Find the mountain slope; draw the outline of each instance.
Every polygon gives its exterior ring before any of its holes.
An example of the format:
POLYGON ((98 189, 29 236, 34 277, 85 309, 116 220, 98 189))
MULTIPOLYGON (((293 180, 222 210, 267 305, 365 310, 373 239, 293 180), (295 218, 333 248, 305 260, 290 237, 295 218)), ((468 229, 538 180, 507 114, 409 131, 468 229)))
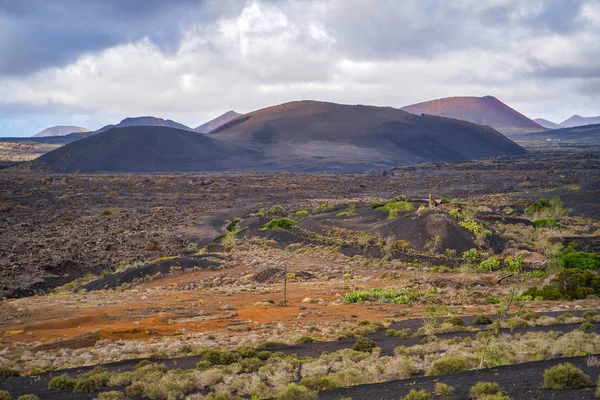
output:
POLYGON ((257 154, 234 144, 225 142, 218 139, 190 131, 158 126, 132 126, 123 128, 114 128, 68 144, 60 148, 45 154, 34 161, 33 167, 44 170, 59 172, 178 172, 231 170, 243 168, 251 158, 257 154))
POLYGON ((194 130, 201 133, 209 133, 219 127, 237 117, 243 115, 231 110, 222 115, 199 126, 194 130))
POLYGON ((482 125, 487 125, 505 134, 520 132, 545 131, 544 127, 535 122, 506 105, 496 98, 491 96, 485 96, 483 97, 452 97, 439 99, 411 105, 403 107, 402 110, 418 115, 424 114, 440 116, 462 120, 482 125))
POLYGON ((218 128, 210 135, 163 127, 139 127, 117 128, 68 144, 39 158, 35 167, 58 172, 152 172, 237 170, 375 172, 395 166, 426 162, 522 154, 526 151, 492 128, 457 120, 433 116, 416 116, 394 108, 336 104, 310 101, 302 101, 279 105, 239 116, 218 128))
POLYGON ((535 118, 534 121, 545 128, 550 129, 558 129, 561 127, 560 125, 548 120, 541 118, 535 118))
POLYGON ((38 138, 41 137, 60 136, 64 136, 72 133, 89 132, 88 129, 76 126, 68 126, 58 125, 60 126, 55 126, 47 128, 38 133, 33 136, 38 138))
POLYGON ((560 127, 565 128, 588 125, 600 124, 600 116, 592 117, 582 117, 578 115, 575 115, 560 123, 560 127))

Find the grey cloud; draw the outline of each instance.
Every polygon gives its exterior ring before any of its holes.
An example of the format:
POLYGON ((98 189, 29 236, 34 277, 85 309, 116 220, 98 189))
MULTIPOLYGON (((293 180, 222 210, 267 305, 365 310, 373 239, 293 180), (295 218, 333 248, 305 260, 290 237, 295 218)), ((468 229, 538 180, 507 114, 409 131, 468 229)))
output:
POLYGON ((95 52, 112 46, 137 40, 147 37, 165 52, 175 51, 186 28, 192 24, 209 22, 229 13, 237 12, 244 3, 240 0, 177 0, 173 1, 149 0, 49 0, 0 0, 0 75, 25 75, 50 66, 64 66, 83 54, 95 52))

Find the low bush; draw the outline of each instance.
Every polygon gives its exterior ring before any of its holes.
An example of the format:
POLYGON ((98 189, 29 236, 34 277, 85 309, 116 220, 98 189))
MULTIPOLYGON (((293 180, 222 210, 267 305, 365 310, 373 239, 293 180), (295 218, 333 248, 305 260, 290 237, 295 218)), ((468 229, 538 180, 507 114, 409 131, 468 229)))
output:
POLYGON ((526 208, 525 213, 531 215, 535 214, 539 216, 554 218, 566 215, 567 213, 561 200, 557 197, 553 197, 552 199, 545 198, 541 198, 536 201, 530 205, 526 208))
POLYGON ((246 373, 250 373, 258 371, 261 367, 265 365, 264 361, 256 357, 251 357, 253 358, 246 358, 241 360, 240 363, 240 368, 241 372, 246 373))
POLYGON ((485 259, 486 255, 481 253, 474 248, 470 249, 463 252, 461 257, 463 261, 470 264, 474 264, 479 263, 485 259))
POLYGON ((484 315, 478 315, 473 321, 472 325, 489 325, 493 323, 493 319, 488 316, 484 315))
POLYGON ((0 390, 0 400, 13 400, 12 397, 8 391, 4 390, 0 390))
POLYGON ((10 378, 19 376, 19 372, 8 367, 2 366, 0 366, 0 378, 3 379, 8 379, 10 378))
POLYGON ((304 210, 298 210, 300 211, 296 211, 295 215, 302 216, 304 216, 309 215, 308 211, 304 210))
POLYGON ((430 393, 423 389, 418 391, 414 389, 413 389, 402 399, 405 400, 432 400, 432 397, 430 393))
POLYGON ((531 296, 534 298, 540 298, 546 300, 575 300, 584 299, 591 295, 600 296, 600 277, 592 271, 582 269, 572 268, 561 271, 556 277, 551 280, 549 284, 539 288, 535 286, 527 290, 522 294, 531 296))
POLYGON ((99 394, 96 398, 96 400, 126 400, 127 396, 123 393, 119 391, 107 391, 109 392, 104 392, 99 394))
POLYGON ((596 315, 597 317, 598 313, 596 310, 589 310, 584 312, 582 317, 583 317, 584 320, 593 320, 596 315))
POLYGON ((476 270, 479 272, 491 272, 496 271, 500 269, 500 262, 497 257, 493 256, 483 261, 477 266, 476 270))
POLYGON ((302 344, 308 344, 316 342, 314 341, 316 340, 311 337, 307 336, 301 336, 297 341, 297 343, 302 344))
POLYGON ((294 383, 291 383, 276 396, 277 400, 317 400, 317 394, 305 387, 294 383))
POLYGON ((538 228, 558 228, 559 224, 557 223, 556 219, 552 218, 542 218, 534 221, 535 226, 538 228))
POLYGON ((316 376, 314 377, 310 377, 304 378, 300 381, 300 385, 304 386, 309 389, 316 392, 336 389, 340 387, 340 383, 328 377, 324 376, 316 376))
POLYGON ((376 343, 372 340, 367 338, 359 338, 356 342, 352 347, 353 350, 361 352, 370 352, 376 347, 377 347, 376 343))
POLYGON ((326 203, 322 203, 324 204, 321 204, 317 207, 313 209, 313 214, 317 214, 322 213, 331 212, 335 210, 335 207, 326 203))
POLYGON ((447 384, 439 382, 436 382, 434 390, 434 394, 439 397, 444 398, 450 397, 454 394, 455 390, 455 388, 447 384))
POLYGON ((482 395, 492 395, 501 394, 501 388, 498 383, 492 382, 477 382, 470 390, 470 394, 471 398, 475 399, 479 399, 482 395))
POLYGON ((263 230, 267 230, 279 228, 286 229, 288 229, 292 227, 296 224, 296 221, 286 218, 281 218, 277 219, 273 219, 267 223, 266 223, 262 229, 263 230))
POLYGON ((399 330, 391 329, 386 330, 386 336, 391 337, 397 337, 401 339, 407 339, 411 337, 412 335, 412 330, 409 328, 399 330))
POLYGON ((579 327, 579 329, 583 331, 591 331, 595 330, 595 324, 588 320, 585 320, 579 327))
POLYGON ((586 375, 583 371, 569 363, 563 363, 544 371, 544 375, 542 388, 553 390, 573 390, 593 387, 593 383, 590 377, 586 375))
POLYGON ((26 394, 18 397, 17 400, 40 400, 40 399, 37 395, 33 394, 26 394))
POLYGON ((600 270, 600 255, 593 253, 591 253, 576 251, 573 250, 564 252, 559 256, 559 264, 566 268, 575 268, 593 270, 600 270))
POLYGON ((469 363, 464 358, 456 357, 450 357, 446 358, 443 358, 436 361, 433 364, 425 374, 429 376, 434 375, 440 375, 460 372, 465 371, 469 369, 469 363))
POLYGON ((75 386, 75 380, 71 378, 68 375, 64 374, 53 378, 49 381, 48 388, 51 390, 62 390, 73 389, 75 386))
POLYGON ((460 226, 469 231, 475 235, 477 239, 482 239, 486 236, 492 234, 491 230, 487 230, 482 224, 476 221, 468 219, 466 219, 458 223, 460 226))
POLYGON ((94 369, 82 375, 76 380, 74 388, 74 393, 92 393, 98 391, 103 387, 107 385, 110 378, 110 373, 103 367, 95 367, 94 369))
POLYGON ((459 317, 455 316, 454 316, 445 320, 444 323, 446 323, 450 324, 454 326, 466 326, 464 320, 459 317))
POLYGON ((378 208, 388 212, 388 219, 392 219, 397 217, 400 212, 409 212, 414 210, 414 205, 410 202, 400 199, 396 199, 389 201, 378 208))
POLYGON ((289 215, 288 211, 282 206, 280 205, 276 205, 268 209, 262 208, 261 208, 255 213, 251 215, 256 216, 257 216, 269 218, 284 218, 288 216, 289 215))
POLYGON ((210 349, 203 352, 203 360, 208 362, 212 365, 229 365, 240 361, 242 357, 241 357, 239 353, 233 351, 219 350, 210 349))

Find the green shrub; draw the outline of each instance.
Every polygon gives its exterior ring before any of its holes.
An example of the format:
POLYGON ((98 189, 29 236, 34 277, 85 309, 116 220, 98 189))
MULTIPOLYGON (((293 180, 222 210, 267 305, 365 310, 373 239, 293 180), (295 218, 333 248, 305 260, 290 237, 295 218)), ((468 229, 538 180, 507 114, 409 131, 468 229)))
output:
POLYGON ((304 378, 300 381, 300 385, 304 386, 309 389, 316 392, 322 391, 331 390, 338 388, 341 386, 337 381, 333 380, 328 377, 324 376, 317 376, 313 377, 308 377, 304 378))
POLYGON ((478 315, 473 321, 473 325, 489 325, 493 323, 493 319, 488 316, 482 315, 478 315))
POLYGON ((462 217, 461 213, 457 210, 450 210, 448 213, 450 217, 457 219, 461 218, 462 217))
POLYGON ((347 217, 351 215, 349 212, 345 211, 344 212, 340 212, 336 214, 336 216, 341 217, 347 217))
POLYGON ((0 366, 0 378, 3 379, 8 379, 10 378, 19 376, 19 375, 18 371, 15 370, 8 367, 2 366, 0 366))
POLYGON ((542 218, 534 221, 535 226, 538 228, 558 228, 559 224, 557 223, 556 219, 552 218, 542 218))
POLYGON ((26 394, 18 397, 17 400, 40 400, 40 399, 37 395, 33 394, 26 394))
POLYGON ((478 239, 483 239, 485 236, 493 234, 490 230, 485 229, 485 227, 480 223, 476 221, 468 219, 466 219, 458 223, 460 226, 474 234, 478 239))
POLYGON ((562 253, 559 257, 559 263, 565 268, 575 268, 593 270, 600 270, 600 255, 596 254, 577 251, 567 251, 562 253))
POLYGON ((465 359, 458 357, 449 357, 440 359, 434 362, 430 369, 426 373, 426 375, 438 375, 454 373, 465 371, 469 369, 469 364, 465 359))
POLYGON ((267 223, 266 223, 262 229, 263 230, 275 229, 277 228, 288 229, 292 227, 296 224, 296 221, 286 218, 281 218, 279 219, 273 219, 267 223))
POLYGON ((501 302, 500 299, 494 296, 487 296, 486 299, 486 303, 489 304, 499 304, 501 302))
POLYGON ((372 340, 367 338, 359 338, 356 342, 352 347, 353 350, 361 352, 370 352, 376 347, 377 347, 376 343, 372 340))
POLYGON ((473 264, 478 263, 484 260, 486 255, 479 252, 475 248, 467 250, 466 251, 462 253, 462 260, 468 263, 473 264))
POLYGON ((12 397, 8 391, 4 390, 0 390, 0 400, 13 400, 12 397))
POLYGON ((223 351, 219 350, 209 349, 204 352, 203 356, 203 360, 208 361, 212 365, 228 365, 239 362, 242 358, 239 353, 231 351, 223 351))
POLYGON ((430 393, 423 389, 418 391, 414 389, 413 389, 402 399, 407 400, 432 400, 432 397, 430 393))
POLYGON ((584 299, 588 296, 593 295, 600 296, 600 277, 591 271, 582 269, 572 268, 561 271, 556 277, 551 280, 549 284, 541 288, 535 286, 522 293, 525 295, 530 295, 534 298, 540 298, 546 300, 575 300, 584 299))
POLYGON ((96 396, 96 400, 126 400, 127 398, 124 393, 123 393, 119 391, 109 391, 107 392, 99 393, 97 397, 96 396))
POLYGON ((68 375, 64 374, 59 376, 55 377, 49 382, 48 387, 51 390, 60 390, 73 389, 75 385, 75 380, 71 378, 68 375))
POLYGON ((525 211, 526 214, 537 214, 541 215, 545 217, 552 217, 554 218, 566 215, 567 213, 561 200, 557 197, 553 197, 552 199, 545 198, 541 198, 536 201, 527 207, 525 211))
POLYGON ((447 384, 439 382, 436 382, 434 390, 434 394, 437 396, 444 398, 450 397, 454 394, 455 390, 455 388, 447 384))
POLYGON ((591 331, 595 330, 595 324, 588 320, 585 320, 579 327, 579 329, 583 331, 591 331))
POLYGON ((569 363, 564 363, 548 369, 544 371, 543 388, 553 390, 573 390, 593 387, 592 379, 583 372, 583 371, 569 363))
POLYGON ((143 396, 145 391, 145 387, 143 382, 137 381, 138 382, 133 382, 131 385, 126 387, 126 392, 127 396, 132 397, 138 397, 143 396))
POLYGON ((587 310, 589 311, 585 311, 582 316, 584 320, 593 320, 596 315, 597 317, 598 313, 596 310, 587 310))
POLYGON ((261 366, 266 365, 264 361, 258 358, 254 357, 250 358, 245 358, 241 360, 240 364, 240 368, 241 372, 246 373, 250 373, 258 371, 261 366))
POLYGON ((307 336, 301 336, 297 341, 297 343, 302 344, 308 344, 316 342, 314 341, 316 340, 311 337, 307 336))
POLYGON ((331 212, 335 210, 335 207, 326 203, 322 203, 324 204, 321 204, 317 207, 313 209, 313 214, 317 214, 322 213, 331 212))
POLYGON ((451 202, 449 198, 445 197, 443 197, 440 199, 440 203, 445 204, 447 204, 451 202))
POLYGON ((392 219, 397 217, 399 212, 409 212, 414 210, 414 205, 410 202, 400 199, 396 199, 389 201, 379 208, 384 211, 388 211, 388 219, 392 219))
POLYGON ((251 215, 256 216, 257 216, 269 218, 284 218, 288 216, 289 215, 288 211, 282 206, 280 205, 276 205, 268 209, 261 208, 255 213, 251 215))
POLYGON ((107 386, 110 376, 109 372, 103 367, 99 366, 88 372, 80 376, 76 381, 74 388, 74 392, 79 393, 90 393, 94 392, 99 391, 102 387, 107 386))
POLYGON ((412 330, 409 328, 405 328, 400 330, 390 329, 386 330, 386 336, 391 337, 397 337, 401 339, 407 339, 411 337, 412 335, 412 330))
POLYGON ((560 323, 565 323, 570 319, 574 317, 574 315, 568 312, 566 312, 556 317, 556 321, 560 323))
POLYGON ((317 400, 317 394, 311 391, 307 388, 303 386, 293 383, 291 383, 277 395, 277 400, 317 400))
POLYGON ((459 317, 455 316, 454 316, 445 320, 444 323, 446 323, 450 324, 454 326, 464 326, 466 325, 464 321, 464 320, 459 317))
POLYGON ((205 400, 245 400, 241 397, 237 396, 227 393, 210 393, 206 396, 202 398, 205 400))
POLYGON ((150 365, 155 364, 151 361, 146 359, 139 362, 134 368, 134 370, 137 370, 148 365, 150 365))
POLYGON ((296 211, 295 215, 302 216, 304 216, 309 215, 308 211, 304 210, 298 210, 300 211, 296 211))
POLYGON ((476 270, 479 272, 491 272, 496 271, 501 268, 500 267, 500 262, 497 257, 493 256, 483 261, 477 266, 476 270))
POLYGON ((478 399, 484 395, 493 395, 501 393, 501 388, 498 383, 492 382, 477 382, 470 390, 470 396, 474 399, 478 399))

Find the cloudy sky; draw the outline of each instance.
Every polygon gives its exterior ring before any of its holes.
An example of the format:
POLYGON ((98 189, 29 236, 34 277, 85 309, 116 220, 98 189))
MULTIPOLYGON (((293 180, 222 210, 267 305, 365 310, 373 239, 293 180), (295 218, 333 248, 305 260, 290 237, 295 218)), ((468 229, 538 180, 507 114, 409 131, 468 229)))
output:
POLYGON ((454 95, 493 95, 531 118, 542 117, 559 122, 574 114, 587 116, 600 115, 600 0, 291 0, 172 0, 0 0, 0 136, 29 136, 50 125, 79 125, 93 130, 128 116, 151 115, 175 120, 194 127, 230 109, 245 112, 288 101, 304 99, 401 107, 412 103, 454 95))

